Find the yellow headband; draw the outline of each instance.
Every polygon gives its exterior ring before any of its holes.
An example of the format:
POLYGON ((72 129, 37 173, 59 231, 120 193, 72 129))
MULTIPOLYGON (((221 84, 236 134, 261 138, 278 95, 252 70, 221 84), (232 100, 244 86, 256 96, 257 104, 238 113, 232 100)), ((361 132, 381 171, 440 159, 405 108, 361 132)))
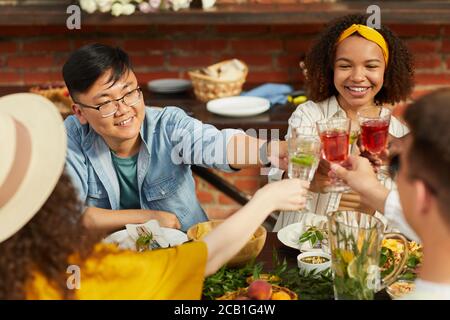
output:
POLYGON ((388 46, 384 38, 377 30, 364 25, 358 24, 354 24, 348 28, 344 31, 343 31, 338 40, 337 43, 338 44, 356 32, 358 33, 366 39, 375 43, 379 46, 382 50, 386 65, 387 65, 389 56, 388 46))

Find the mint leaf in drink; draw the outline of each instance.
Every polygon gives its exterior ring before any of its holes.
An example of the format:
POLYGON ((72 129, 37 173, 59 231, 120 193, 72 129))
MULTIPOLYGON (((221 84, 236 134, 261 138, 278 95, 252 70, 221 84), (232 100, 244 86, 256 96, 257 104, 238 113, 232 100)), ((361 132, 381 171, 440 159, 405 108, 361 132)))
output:
POLYGON ((349 144, 352 144, 358 139, 359 135, 359 131, 355 131, 351 132, 349 139, 349 144))
POLYGON ((304 166, 308 166, 308 167, 313 165, 315 159, 313 155, 300 155, 296 156, 292 156, 290 160, 292 163, 304 166))

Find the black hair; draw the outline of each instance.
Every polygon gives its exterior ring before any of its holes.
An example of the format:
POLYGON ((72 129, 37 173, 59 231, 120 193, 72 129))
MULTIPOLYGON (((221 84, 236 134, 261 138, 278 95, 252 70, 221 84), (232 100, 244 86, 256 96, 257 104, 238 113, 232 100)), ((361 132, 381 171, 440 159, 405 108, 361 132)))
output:
MULTIPOLYGON (((334 84, 334 72, 333 68, 336 48, 336 44, 342 32, 353 24, 361 24, 365 25, 369 15, 353 14, 344 16, 332 21, 319 36, 314 44, 307 54, 305 62, 307 73, 306 83, 308 96, 313 102, 319 102, 338 94, 334 84)), ((383 86, 375 97, 375 103, 380 104, 386 103, 393 104, 407 99, 411 93, 414 86, 414 69, 412 56, 408 49, 401 39, 398 37, 385 26, 381 26, 381 29, 377 30, 387 42, 389 50, 389 61, 385 70, 383 86)))
POLYGON ((95 81, 107 71, 112 70, 108 83, 112 82, 111 86, 115 84, 122 76, 125 73, 133 69, 129 57, 125 51, 118 47, 113 47, 97 43, 84 46, 73 52, 63 67, 63 77, 70 94, 74 98, 74 94, 86 92, 95 82, 95 81))

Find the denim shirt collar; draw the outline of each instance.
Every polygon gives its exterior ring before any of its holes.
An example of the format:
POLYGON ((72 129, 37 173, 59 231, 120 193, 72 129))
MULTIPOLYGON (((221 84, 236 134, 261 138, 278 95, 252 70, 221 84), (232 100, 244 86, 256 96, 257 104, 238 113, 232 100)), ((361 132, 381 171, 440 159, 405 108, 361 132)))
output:
MULTIPOLYGON (((101 136, 94 131, 89 125, 85 125, 88 132, 85 139, 84 146, 86 154, 103 185, 112 187, 112 190, 108 188, 106 190, 111 203, 112 208, 120 208, 120 199, 116 195, 120 194, 120 189, 117 176, 112 161, 109 147, 101 136)), ((152 139, 155 128, 156 119, 159 115, 159 111, 154 111, 146 107, 144 120, 140 130, 141 141, 142 141, 139 152, 137 167, 138 189, 141 191, 143 183, 151 163, 151 157, 152 139)))

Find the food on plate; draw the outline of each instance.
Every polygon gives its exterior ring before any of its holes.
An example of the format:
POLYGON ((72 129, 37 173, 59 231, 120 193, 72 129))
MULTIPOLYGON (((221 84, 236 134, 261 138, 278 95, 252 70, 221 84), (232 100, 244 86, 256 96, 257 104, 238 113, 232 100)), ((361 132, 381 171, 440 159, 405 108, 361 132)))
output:
MULTIPOLYGON (((400 263, 404 249, 403 244, 400 240, 394 239, 384 239, 382 242, 382 246, 380 259, 381 275, 384 276, 390 274, 394 268, 396 264, 400 263)), ((404 271, 402 273, 399 279, 408 280, 414 280, 416 277, 416 270, 420 265, 422 261, 423 254, 421 245, 411 240, 408 245, 408 256, 404 271)))
POLYGON ((391 285, 386 290, 391 297, 391 298, 396 299, 394 298, 399 298, 411 292, 415 289, 415 285, 414 282, 410 281, 401 280, 396 282, 395 282, 391 285))
POLYGON ((152 246, 151 245, 154 240, 153 239, 153 235, 150 233, 149 235, 145 235, 139 236, 136 240, 136 251, 139 252, 150 250, 152 250, 152 246))
POLYGON ((308 256, 310 257, 306 257, 299 259, 303 262, 311 264, 321 264, 330 261, 328 258, 320 256, 308 256))

